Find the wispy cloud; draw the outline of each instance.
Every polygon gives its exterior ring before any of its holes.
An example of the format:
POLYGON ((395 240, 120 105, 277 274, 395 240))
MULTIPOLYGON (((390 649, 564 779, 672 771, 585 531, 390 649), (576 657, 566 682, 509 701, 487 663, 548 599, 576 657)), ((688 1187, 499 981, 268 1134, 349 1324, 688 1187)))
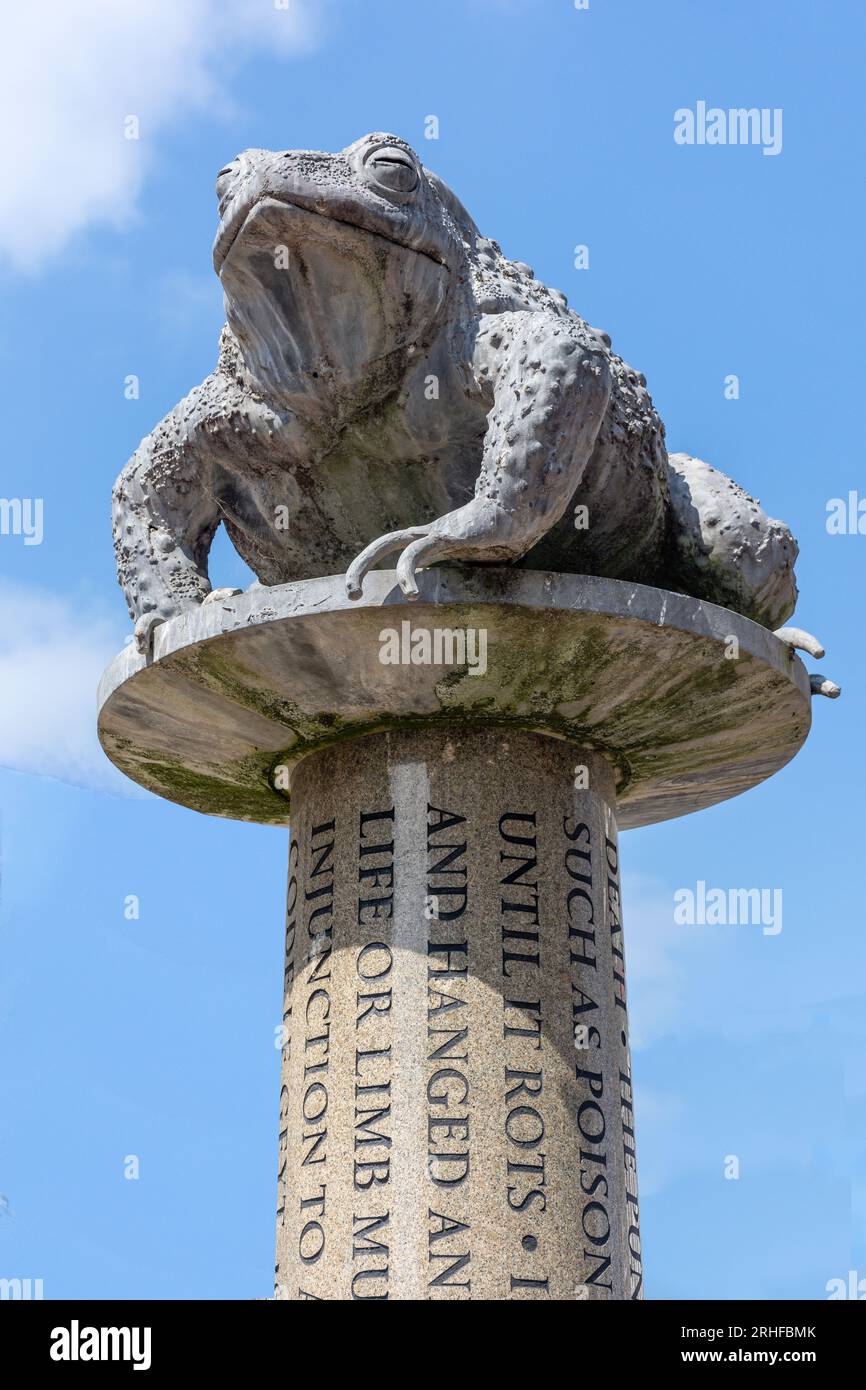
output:
POLYGON ((163 274, 156 287, 155 311, 161 333, 176 344, 191 340, 209 327, 214 341, 218 337, 225 315, 221 288, 212 273, 195 275, 185 271, 174 271, 163 274))
POLYGON ((623 877, 623 900, 625 908, 625 939, 632 1043, 635 1048, 643 1048, 699 1022, 693 1016, 689 987, 690 972, 699 968, 695 957, 703 958, 723 943, 708 932, 691 931, 675 923, 673 890, 661 882, 645 875, 625 873, 623 877))
POLYGON ((189 112, 226 109, 225 79, 240 59, 260 51, 285 56, 311 47, 314 31, 311 0, 288 0, 284 8, 266 0, 64 0, 48 0, 45 4, 8 6, 4 14, 0 52, 0 121, 7 133, 0 193, 0 255, 16 269, 35 272, 57 255, 75 234, 94 224, 121 226, 130 218, 161 134, 176 120, 189 112), (137 119, 139 139, 126 138, 128 116, 137 119))
POLYGON ((0 581, 0 766, 125 795, 137 795, 135 787, 110 764, 100 748, 96 734, 96 689, 101 672, 123 643, 127 631, 92 605, 27 586, 10 584, 0 581))

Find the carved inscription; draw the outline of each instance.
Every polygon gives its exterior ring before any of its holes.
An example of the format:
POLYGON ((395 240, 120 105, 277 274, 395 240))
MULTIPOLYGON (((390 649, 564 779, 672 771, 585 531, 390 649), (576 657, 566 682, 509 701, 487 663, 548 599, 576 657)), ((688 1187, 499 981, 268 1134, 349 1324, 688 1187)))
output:
POLYGON ((542 967, 537 812, 511 810, 499 818, 499 904, 503 1011, 504 1063, 503 1067, 505 1187, 507 1214, 522 1213, 526 1219, 518 1247, 508 1250, 510 1293, 533 1290, 539 1298, 549 1293, 549 1277, 539 1263, 538 1222, 547 1208, 546 1136, 541 987, 542 967))
POLYGON ((470 1226, 466 1188, 470 1174, 470 1086, 468 1076, 470 1030, 467 988, 470 959, 465 917, 469 906, 466 819, 456 811, 427 805, 427 977, 428 982, 426 1099, 427 1103, 427 1176, 432 1189, 428 1212, 428 1297, 469 1297, 471 1288, 470 1226))
POLYGON ((355 996, 354 1137, 351 1297, 378 1302, 390 1298, 390 1195, 392 1180, 392 1013, 395 986, 393 949, 389 943, 394 912, 394 806, 383 810, 361 811, 359 817, 356 928, 363 943, 354 950, 355 996))

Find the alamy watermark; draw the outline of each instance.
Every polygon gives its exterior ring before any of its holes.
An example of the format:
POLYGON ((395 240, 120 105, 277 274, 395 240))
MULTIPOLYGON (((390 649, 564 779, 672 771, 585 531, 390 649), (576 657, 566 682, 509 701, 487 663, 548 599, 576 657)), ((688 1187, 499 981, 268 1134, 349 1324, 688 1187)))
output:
POLYGON ((13 1278, 1 1277, 0 1282, 0 1300, 20 1301, 40 1300, 44 1298, 42 1278, 13 1278))
POLYGON ((379 659, 382 664, 466 666, 470 675, 484 675, 487 669, 487 630, 483 628, 436 628, 414 627, 405 619, 398 630, 394 628, 382 629, 379 634, 379 659))
POLYGON ((43 522, 44 504, 42 498, 0 498, 0 537, 13 535, 23 537, 24 545, 40 545, 43 539, 43 522))
POLYGON ((130 1362, 134 1371, 151 1369, 152 1328, 148 1327, 112 1326, 82 1326, 78 1319, 73 1319, 68 1327, 60 1325, 52 1329, 49 1353, 51 1359, 60 1362, 97 1361, 130 1362))
POLYGON ((760 145, 764 156, 775 156, 782 152, 782 108, 730 108, 708 107, 706 101, 698 100, 694 108, 678 108, 674 114, 674 141, 680 145, 760 145))
POLYGON ((866 496, 861 497, 857 490, 848 490, 847 498, 829 498, 826 504, 826 532, 831 535, 866 535, 866 496))
POLYGON ((761 925, 764 935, 775 936, 782 931, 782 890, 778 888, 708 888, 705 881, 699 880, 694 888, 679 888, 674 893, 674 922, 681 925, 761 925))
POLYGON ((861 1301, 866 1300, 866 1277, 860 1277, 859 1271, 855 1269, 848 1270, 847 1280, 840 1278, 829 1279, 825 1285, 828 1301, 839 1300, 852 1300, 861 1301))

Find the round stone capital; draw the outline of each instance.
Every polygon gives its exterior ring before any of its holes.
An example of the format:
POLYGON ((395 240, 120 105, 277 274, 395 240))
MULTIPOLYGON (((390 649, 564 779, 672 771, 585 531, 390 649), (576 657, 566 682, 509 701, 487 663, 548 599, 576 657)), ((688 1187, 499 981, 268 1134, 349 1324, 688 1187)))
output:
POLYGON ((368 575, 362 599, 348 600, 342 575, 260 588, 196 608, 158 627, 151 659, 128 647, 106 669, 99 690, 99 735, 106 754, 130 778, 164 797, 202 812, 270 824, 288 821, 292 768, 308 753, 366 733, 440 725, 507 726, 542 733, 603 754, 616 772, 618 823, 624 828, 650 824, 705 808, 750 789, 783 767, 801 747, 810 728, 810 687, 806 669, 786 644, 750 620, 708 602, 624 581, 512 569, 438 567, 419 574, 419 598, 408 602, 390 570, 368 575))

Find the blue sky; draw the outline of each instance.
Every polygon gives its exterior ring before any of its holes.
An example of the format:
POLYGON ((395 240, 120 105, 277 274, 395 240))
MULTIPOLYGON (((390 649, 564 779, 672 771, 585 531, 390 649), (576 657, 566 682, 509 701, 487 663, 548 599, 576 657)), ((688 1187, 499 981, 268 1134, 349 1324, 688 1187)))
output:
MULTIPOLYGON (((648 1297, 824 1298, 828 1280, 866 1271, 866 953, 863 930, 864 665, 862 631, 866 535, 828 535, 827 502, 866 485, 858 406, 863 376, 863 9, 852 0, 817 6, 810 0, 594 0, 581 12, 568 0, 323 0, 279 10, 266 0, 155 0, 123 6, 78 0, 7 18, 1 87, 12 148, 0 195, 1 361, 5 405, 1 495, 44 500, 44 540, 0 535, 0 801, 3 807, 0 966, 0 1276, 42 1278, 49 1297, 255 1297, 269 1294, 273 1257, 284 832, 212 820, 138 793, 107 765, 93 739, 94 684, 129 632, 110 547, 109 494, 115 476, 143 434, 214 365, 222 296, 210 266, 216 171, 244 147, 339 149, 370 129, 398 132, 458 191, 482 229, 554 286, 647 377, 673 449, 689 451, 724 469, 790 525, 800 542, 798 621, 826 644, 825 672, 844 685, 842 701, 816 701, 810 741, 784 772, 734 803, 624 838, 626 923, 648 1297), (673 892, 701 880, 712 886, 782 888, 783 930, 674 924, 673 892), (697 104, 782 109, 783 149, 676 145, 673 112, 697 104), (123 140, 126 115, 140 116, 140 140, 123 140), (590 247, 589 270, 574 269, 575 245, 590 247), (125 1156, 139 1156, 140 1178, 124 1178, 125 1156), (740 399, 724 398, 729 373, 740 377, 740 399), (439 140, 424 140, 427 116, 439 117, 439 140), (139 400, 124 398, 128 375, 140 378, 139 400), (138 920, 123 915, 129 894, 141 900, 138 920), (739 1158, 739 1179, 724 1177, 729 1155, 739 1158)), ((249 582, 222 536, 210 566, 214 584, 249 582)))

